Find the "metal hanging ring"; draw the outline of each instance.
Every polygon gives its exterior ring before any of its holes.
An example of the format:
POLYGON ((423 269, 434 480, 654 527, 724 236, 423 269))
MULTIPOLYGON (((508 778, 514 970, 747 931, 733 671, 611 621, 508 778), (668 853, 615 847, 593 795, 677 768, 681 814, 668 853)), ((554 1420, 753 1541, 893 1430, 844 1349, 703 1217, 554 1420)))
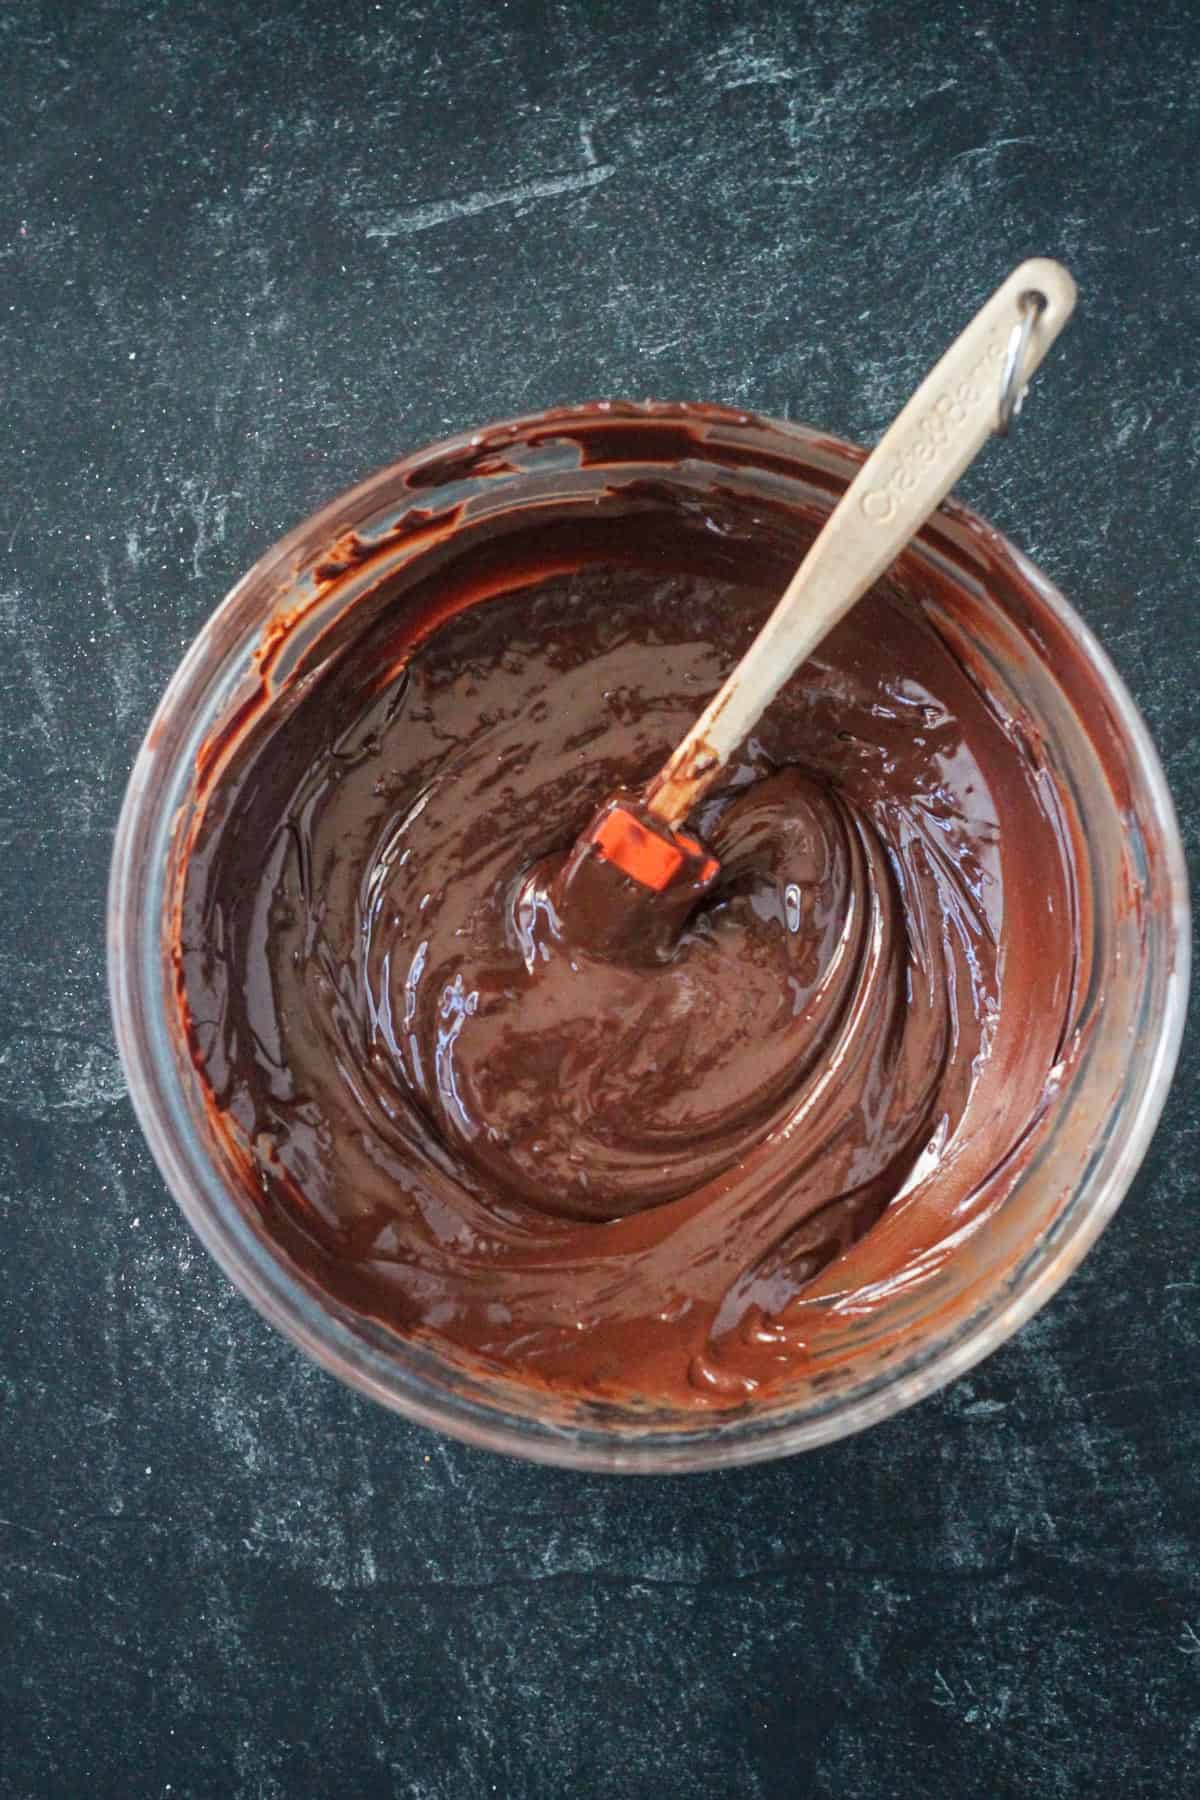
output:
POLYGON ((1019 415, 1027 389, 1026 366, 1030 341, 1038 319, 1048 304, 1046 295, 1037 290, 1029 290, 1021 295, 1019 302, 1021 317, 1010 333, 1002 371, 995 429, 997 435, 1006 436, 1013 419, 1019 415))

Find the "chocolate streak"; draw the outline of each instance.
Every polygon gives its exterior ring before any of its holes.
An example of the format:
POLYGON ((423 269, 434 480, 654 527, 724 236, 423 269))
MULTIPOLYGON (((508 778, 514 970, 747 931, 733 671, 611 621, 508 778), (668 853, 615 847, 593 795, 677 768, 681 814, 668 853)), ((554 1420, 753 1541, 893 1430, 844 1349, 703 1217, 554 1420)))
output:
POLYGON ((893 1270, 975 1219, 1050 1094, 1068 1020, 1077 951, 1077 855, 1053 781, 943 622, 950 603, 964 633, 986 628, 987 603, 904 569, 872 591, 788 686, 689 825, 721 861, 718 883, 667 929, 599 955, 588 932, 566 932, 553 900, 566 853, 605 795, 650 777, 754 636, 803 551, 813 526, 785 505, 660 481, 613 489, 601 507, 523 526, 506 516, 475 525, 398 598, 339 624, 337 649, 224 737, 185 869, 176 949, 185 1026, 217 1129, 240 1153, 268 1228, 317 1282, 354 1308, 521 1377, 584 1395, 633 1396, 674 1407, 741 1405, 802 1369, 814 1296, 855 1291, 860 1261, 884 1212, 916 1221, 888 1253, 893 1270))

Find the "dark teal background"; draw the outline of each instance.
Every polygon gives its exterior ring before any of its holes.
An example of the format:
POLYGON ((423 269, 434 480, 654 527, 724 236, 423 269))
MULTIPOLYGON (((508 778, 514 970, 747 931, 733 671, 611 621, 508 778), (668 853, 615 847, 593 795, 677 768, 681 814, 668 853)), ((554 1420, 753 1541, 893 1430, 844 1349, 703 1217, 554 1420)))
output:
POLYGON ((604 1800, 1187 1795, 1200 1757, 1200 1221, 1194 1041, 1149 1160, 1114 1225, 1063 1294, 1009 1346, 951 1390, 860 1439, 780 1466, 667 1482, 573 1476, 496 1459, 429 1436, 338 1388, 262 1324, 195 1245, 141 1144, 112 1047, 103 976, 104 889, 112 830, 135 747, 177 657, 228 586, 287 526, 378 464, 443 433, 544 404, 601 396, 710 397, 872 440, 987 292, 1027 253, 1057 254, 1078 276, 1082 301, 1010 441, 987 450, 961 491, 1043 563, 1106 641, 1152 725, 1195 848, 1200 290, 1200 11, 1195 6, 701 3, 95 3, 7 0, 0 26, 0 1793, 19 1796, 604 1800))

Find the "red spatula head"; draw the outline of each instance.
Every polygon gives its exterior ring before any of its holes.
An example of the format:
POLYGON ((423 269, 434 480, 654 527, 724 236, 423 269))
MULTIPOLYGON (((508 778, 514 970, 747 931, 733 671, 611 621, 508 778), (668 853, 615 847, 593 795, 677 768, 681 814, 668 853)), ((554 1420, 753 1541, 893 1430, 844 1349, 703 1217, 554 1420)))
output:
POLYGON ((604 804, 578 839, 554 885, 553 901, 565 934, 571 942, 598 955, 637 961, 654 961, 669 953, 688 914, 715 882, 721 865, 695 837, 668 829, 647 812, 640 795, 619 791, 604 804))
POLYGON ((667 829, 633 801, 617 795, 600 810, 580 839, 580 845, 591 844, 598 855, 641 886, 659 894, 681 878, 708 887, 719 871, 719 864, 698 840, 685 833, 667 829))

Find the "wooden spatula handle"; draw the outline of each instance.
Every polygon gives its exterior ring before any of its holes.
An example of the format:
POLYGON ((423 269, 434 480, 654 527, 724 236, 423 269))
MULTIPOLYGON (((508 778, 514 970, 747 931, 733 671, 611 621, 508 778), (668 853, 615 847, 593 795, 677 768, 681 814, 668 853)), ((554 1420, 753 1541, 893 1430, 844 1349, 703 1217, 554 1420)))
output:
POLYGON ((1040 257, 1023 262, 996 291, 919 387, 851 483, 750 649, 646 791, 648 810, 667 827, 681 824, 790 676, 916 534, 996 428, 1002 377, 1010 339, 1034 294, 1044 300, 1029 329, 1021 380, 1033 373, 1073 312, 1077 287, 1065 267, 1040 257))

